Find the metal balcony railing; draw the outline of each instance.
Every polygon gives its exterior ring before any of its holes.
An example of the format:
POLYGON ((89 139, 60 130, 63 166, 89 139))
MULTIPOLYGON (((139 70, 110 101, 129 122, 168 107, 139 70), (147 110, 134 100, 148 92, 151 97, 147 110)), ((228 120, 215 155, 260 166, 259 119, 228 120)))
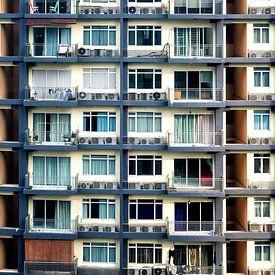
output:
POLYGON ((78 141, 79 141, 79 144, 83 144, 98 145, 114 145, 118 144, 119 140, 119 137, 113 136, 112 135, 105 137, 100 137, 92 136, 94 137, 83 136, 83 134, 80 134, 78 141))
POLYGON ((53 44, 33 43, 28 43, 26 46, 26 51, 28 56, 39 57, 58 57, 62 58, 67 57, 76 57, 77 55, 77 45, 73 44, 68 45, 66 44, 53 44))
POLYGON ((166 14, 168 13, 168 9, 166 6, 162 6, 154 7, 150 6, 150 3, 148 3, 148 6, 143 6, 141 7, 134 4, 136 3, 128 3, 128 7, 126 8, 124 8, 124 13, 129 14, 133 14, 131 15, 138 14, 142 15, 151 14, 166 14))
POLYGON ((24 264, 24 275, 39 274, 51 274, 60 275, 64 274, 69 275, 76 275, 77 273, 77 259, 71 262, 45 262, 25 261, 24 264))
POLYGON ((168 135, 169 145, 172 146, 193 145, 197 145, 202 146, 211 145, 222 146, 223 142, 223 133, 221 132, 205 132, 192 131, 188 132, 184 132, 176 134, 169 133, 168 135))
POLYGON ((252 136, 248 137, 248 144, 257 145, 274 145, 275 143, 275 137, 253 137, 255 136, 251 137, 252 136))
POLYGON ((169 179, 169 187, 168 187, 170 191, 179 192, 188 189, 194 191, 198 191, 202 189, 210 190, 223 191, 223 179, 221 178, 204 177, 202 174, 201 178, 187 178, 177 177, 175 176, 169 179))
POLYGON ((249 222, 248 225, 249 231, 254 232, 275 232, 275 222, 265 223, 261 223, 255 222, 257 223, 249 222))
POLYGON ((161 136, 157 136, 153 137, 125 137, 123 138, 123 142, 124 144, 135 145, 166 145, 167 143, 167 137, 161 136))
POLYGON ((119 182, 115 181, 96 181, 82 180, 82 179, 78 181, 77 188, 80 189, 101 189, 116 190, 120 188, 119 182))
POLYGON ((64 177, 58 176, 35 176, 29 173, 28 172, 25 176, 26 188, 31 188, 37 190, 54 190, 59 191, 74 190, 77 188, 78 176, 78 175, 72 177, 69 175, 64 177))
POLYGON ((84 89, 80 91, 79 91, 77 95, 78 100, 105 100, 103 101, 109 100, 113 101, 115 100, 119 100, 119 94, 117 91, 106 89, 84 89))
POLYGON ((183 221, 168 221, 168 226, 167 224, 168 230, 168 234, 171 235, 194 234, 205 235, 215 236, 216 235, 222 235, 222 222, 220 221, 187 221, 189 222, 183 221))
MULTIPOLYGON (((25 138, 26 144, 31 144, 36 145, 40 144, 63 145, 74 145, 78 143, 78 130, 71 132, 73 131, 44 131, 34 132, 33 130, 27 129, 25 132, 25 138)), ((62 125, 58 125, 56 127, 58 128, 62 125)))
POLYGON ((79 219, 49 219, 33 218, 29 216, 27 216, 25 221, 26 225, 26 232, 53 233, 76 233, 78 221, 77 220, 79 219))
POLYGON ((106 48, 101 48, 99 49, 95 47, 97 46, 77 46, 77 56, 80 57, 94 57, 98 58, 105 57, 111 58, 109 57, 119 57, 119 50, 115 49, 111 49, 106 46, 106 48))
POLYGON ((223 99, 222 89, 214 88, 169 88, 169 99, 171 102, 176 101, 203 101, 207 100, 214 101, 222 101, 223 99))
MULTIPOLYGON (((125 50, 124 52, 124 56, 127 57, 134 58, 132 57, 143 58, 168 58, 169 54, 169 44, 167 43, 164 47, 160 49, 154 48, 153 47, 150 49, 143 49, 137 50, 139 49, 131 50, 125 50)), ((138 46, 135 47, 138 48, 138 46)))
POLYGON ((94 223, 89 223, 84 221, 80 221, 77 228, 78 232, 104 232, 115 233, 120 231, 120 229, 118 224, 104 224, 97 225, 97 224, 93 222, 94 223))
POLYGON ((30 89, 27 89, 26 99, 37 100, 58 100, 62 101, 75 100, 77 96, 78 87, 30 87, 30 89))
POLYGON ((129 91, 124 93, 123 95, 123 99, 125 100, 138 101, 163 101, 167 100, 166 92, 160 90, 152 91, 145 92, 144 90, 137 91, 129 90, 129 91))
MULTIPOLYGON (((77 13, 80 14, 109 14, 107 15, 117 14, 121 11, 120 10, 119 6, 101 6, 102 1, 99 2, 101 3, 94 3, 90 5, 79 5, 77 8, 77 13)), ((106 2, 107 4, 107 1, 106 2)))
POLYGON ((268 58, 275 57, 275 51, 271 50, 248 50, 248 57, 251 58, 268 58))
POLYGON ((166 224, 161 223, 157 224, 148 224, 148 225, 143 223, 142 225, 140 224, 134 224, 130 223, 132 224, 123 224, 123 232, 136 233, 166 233, 167 231, 167 229, 166 224))
POLYGON ((181 265, 178 265, 174 266, 170 266, 167 268, 168 272, 168 274, 174 274, 178 275, 183 274, 194 274, 215 275, 221 275, 223 274, 223 270, 222 266, 201 266, 199 267, 195 266, 181 265))
POLYGON ((257 7, 251 6, 249 7, 248 8, 248 14, 274 14, 275 12, 275 7, 265 6, 261 7, 257 7))
POLYGON ((275 182, 273 181, 261 181, 249 180, 248 183, 248 188, 253 189, 275 189, 275 182))
POLYGON ((72 11, 71 0, 59 0, 55 1, 47 0, 29 0, 29 13, 34 14, 67 14, 72 13, 72 11))
POLYGON ((186 0, 182 1, 172 0, 170 3, 170 7, 171 11, 173 7, 174 13, 177 14, 214 14, 215 12, 215 1, 211 0, 195 0, 197 1, 191 0, 186 0))
POLYGON ((202 58, 206 57, 211 58, 221 58, 222 56, 222 51, 223 49, 222 45, 210 44, 206 44, 186 45, 181 45, 180 43, 176 43, 178 44, 170 45, 170 53, 171 51, 170 57, 181 58, 192 58, 196 57, 198 58, 202 57, 202 58))
POLYGON ((248 100, 255 101, 260 101, 271 100, 275 100, 275 93, 249 93, 248 96, 248 100))
POLYGON ((134 190, 167 190, 167 183, 165 182, 124 182, 123 184, 123 188, 125 189, 134 190))

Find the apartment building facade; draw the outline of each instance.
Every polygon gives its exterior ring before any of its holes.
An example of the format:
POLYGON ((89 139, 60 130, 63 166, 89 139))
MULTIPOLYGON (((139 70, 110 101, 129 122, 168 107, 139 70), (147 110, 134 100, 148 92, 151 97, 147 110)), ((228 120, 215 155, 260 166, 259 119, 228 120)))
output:
POLYGON ((122 274, 237 274, 267 275, 275 273, 275 108, 275 68, 275 0, 269 0, 53 0, 2 0, 0 7, 0 163, 0 274, 122 274))

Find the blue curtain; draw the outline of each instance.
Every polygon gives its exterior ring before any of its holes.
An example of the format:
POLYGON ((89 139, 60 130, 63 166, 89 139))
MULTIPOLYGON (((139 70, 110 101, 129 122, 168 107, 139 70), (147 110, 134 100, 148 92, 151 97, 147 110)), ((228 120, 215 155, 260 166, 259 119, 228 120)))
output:
POLYGON ((55 157, 46 157, 46 184, 49 185, 57 185, 58 180, 57 173, 57 158, 55 157))
POLYGON ((70 186, 71 184, 71 169, 70 158, 68 157, 60 157, 59 160, 59 172, 58 185, 65 186, 70 186))
POLYGON ((46 56, 57 56, 58 44, 58 29, 56 28, 47 28, 46 31, 46 56))
POLYGON ((83 262, 89 262, 90 260, 90 247, 83 247, 83 262))
POLYGON ((38 157, 34 156, 33 159, 33 185, 44 185, 46 184, 45 177, 45 158, 43 157, 38 157))
POLYGON ((58 135, 59 137, 59 141, 63 141, 64 139, 64 135, 69 135, 71 133, 70 116, 69 114, 60 114, 59 117, 59 131, 58 135))
POLYGON ((98 112, 97 121, 97 131, 102 132, 106 132, 108 131, 108 127, 107 114, 106 112, 98 112))
POLYGON ((110 161, 109 159, 109 175, 115 175, 115 159, 111 159, 110 161))
POLYGON ((102 199, 100 200, 99 201, 99 218, 106 219, 107 217, 107 200, 103 199, 102 199))
POLYGON ((99 262, 106 263, 108 262, 107 253, 107 247, 97 247, 101 244, 99 243, 93 243, 92 246, 92 262, 99 262))
POLYGON ((116 131, 116 117, 110 117, 109 120, 109 131, 113 131, 112 132, 116 131))
POLYGON ((116 262, 116 248, 115 247, 113 248, 109 248, 109 262, 113 262, 112 263, 116 262))
POLYGON ((68 28, 61 28, 60 31, 60 44, 66 45, 70 45, 71 43, 71 30, 68 28))
POLYGON ((33 134, 36 138, 37 136, 37 141, 40 142, 45 141, 45 114, 40 114, 40 113, 38 114, 34 114, 33 117, 33 134))
POLYGON ((261 128, 261 116, 256 114, 254 114, 254 130, 260 130, 261 128))
POLYGON ((58 124, 57 119, 57 114, 47 114, 47 116, 50 116, 50 133, 47 133, 47 136, 49 136, 49 140, 47 140, 51 142, 55 142, 59 141, 58 138, 58 127, 57 122, 58 124))
POLYGON ((107 158, 103 156, 98 156, 94 155, 96 156, 92 156, 91 174, 94 175, 107 175, 107 158), (101 158, 101 159, 99 159, 97 158, 101 158), (102 159, 102 158, 106 158, 104 159, 102 159))
POLYGON ((109 212, 109 217, 107 218, 111 219, 115 219, 115 204, 109 204, 109 210, 108 208, 109 212))
POLYGON ((60 201, 59 204, 59 229, 71 229, 71 225, 70 208, 70 202, 68 201, 60 201))
POLYGON ((137 131, 140 132, 153 132, 153 118, 152 113, 138 113, 137 118, 137 131))
POLYGON ((90 161, 89 156, 83 156, 83 174, 86 175, 90 174, 90 161))
POLYGON ((92 45, 95 46, 107 46, 108 44, 108 27, 106 26, 93 26, 92 29, 92 45))

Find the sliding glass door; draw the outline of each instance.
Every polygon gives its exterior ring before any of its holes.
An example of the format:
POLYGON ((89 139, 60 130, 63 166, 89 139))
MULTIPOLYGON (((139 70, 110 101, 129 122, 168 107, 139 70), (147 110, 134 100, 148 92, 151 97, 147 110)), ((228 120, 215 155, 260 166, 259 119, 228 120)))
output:
POLYGON ((180 57, 190 57, 194 56, 209 57, 213 56, 214 51, 213 50, 213 28, 174 28, 174 55, 180 57))
POLYGON ((71 186, 71 163, 69 157, 49 157, 33 156, 33 185, 38 185, 61 186, 71 186))
POLYGON ((70 46, 71 42, 71 30, 68 28, 55 28, 47 27, 45 28, 34 28, 33 31, 34 38, 33 39, 34 46, 33 47, 33 55, 36 56, 57 56, 58 54, 58 49, 59 45, 65 45, 70 46))
POLYGON ((214 144, 214 137, 213 133, 214 129, 214 119, 213 115, 203 114, 186 114, 182 115, 174 115, 174 142, 181 144, 200 144, 207 145, 214 144))

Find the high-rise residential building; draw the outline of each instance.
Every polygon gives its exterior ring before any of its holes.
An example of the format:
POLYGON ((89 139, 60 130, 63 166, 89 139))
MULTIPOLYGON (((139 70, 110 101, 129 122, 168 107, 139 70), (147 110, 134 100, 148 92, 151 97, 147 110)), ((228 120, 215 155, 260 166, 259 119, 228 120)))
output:
POLYGON ((222 274, 275 275, 275 4, 275 0, 0 0, 0 275, 143 275, 222 274))

